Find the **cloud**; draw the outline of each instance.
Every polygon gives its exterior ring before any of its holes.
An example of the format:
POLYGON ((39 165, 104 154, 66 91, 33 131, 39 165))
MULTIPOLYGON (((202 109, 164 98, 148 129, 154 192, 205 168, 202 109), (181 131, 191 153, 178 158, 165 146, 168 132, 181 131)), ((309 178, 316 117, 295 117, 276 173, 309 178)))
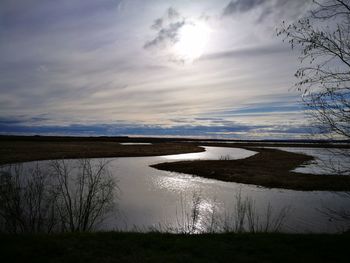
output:
POLYGON ((169 45, 175 44, 178 40, 179 31, 187 22, 185 18, 180 16, 179 11, 171 7, 167 9, 166 13, 163 17, 155 19, 153 24, 150 28, 156 31, 156 36, 152 40, 148 41, 144 44, 144 48, 146 49, 154 47, 161 47, 163 48, 169 45))
POLYGON ((261 22, 269 18, 276 22, 282 20, 294 20, 304 15, 307 11, 310 6, 312 2, 311 0, 268 0, 270 1, 262 0, 231 0, 223 10, 222 13, 222 17, 234 16, 246 13, 252 11, 256 11, 256 22, 261 22))
POLYGON ((24 124, 19 121, 0 121, 0 134, 15 134, 19 135, 23 134, 40 135, 59 135, 100 136, 104 135, 113 136, 141 136, 174 137, 191 137, 214 138, 257 139, 274 139, 278 138, 289 139, 297 139, 304 138, 309 133, 310 127, 303 125, 295 125, 291 127, 287 125, 254 125, 235 123, 232 122, 225 125, 179 125, 167 127, 159 125, 144 125, 128 123, 108 124, 94 124, 46 125, 36 125, 24 124))
POLYGON ((178 11, 174 8, 170 7, 169 9, 168 7, 167 14, 168 18, 171 19, 176 19, 180 18, 180 15, 178 11))
POLYGON ((198 59, 201 60, 213 60, 220 59, 233 58, 231 57, 238 58, 262 56, 268 56, 275 55, 279 53, 284 53, 289 50, 289 46, 273 45, 259 45, 261 46, 257 46, 246 48, 237 49, 224 51, 212 53, 207 54, 198 59))
MULTIPOLYGON (((223 121, 222 124, 218 118, 212 123, 199 125, 183 124, 179 124, 167 127, 160 125, 137 124, 121 122, 113 124, 80 124, 58 125, 35 125, 40 119, 39 117, 38 120, 32 119, 32 123, 28 122, 30 119, 24 120, 17 119, 5 120, 0 120, 0 134, 27 134, 50 135, 71 135, 94 136, 108 135, 113 136, 123 136, 127 135, 132 136, 166 136, 199 137, 209 137, 224 138, 228 137, 233 138, 247 138, 251 132, 252 133, 259 131, 267 133, 271 131, 276 132, 286 133, 286 127, 280 126, 278 127, 266 125, 249 125, 241 123, 223 121)), ((296 130, 291 133, 298 133, 296 130)))
POLYGON ((156 30, 160 30, 163 26, 163 18, 159 18, 155 20, 151 27, 152 29, 156 30))
POLYGON ((239 12, 241 13, 249 11, 265 3, 267 1, 263 0, 233 0, 235 1, 230 1, 228 5, 224 8, 223 13, 224 16, 231 15, 239 12))
POLYGON ((48 72, 48 70, 47 66, 43 65, 41 65, 37 67, 37 71, 40 73, 44 73, 48 72))
MULTIPOLYGON (((293 114, 276 115, 287 108, 275 108, 271 110, 258 108, 247 109, 247 103, 258 104, 262 102, 262 94, 271 97, 278 93, 287 93, 292 83, 294 68, 291 57, 283 50, 283 46, 271 45, 270 36, 263 35, 268 41, 255 38, 260 28, 251 23, 233 23, 228 19, 216 18, 215 14, 220 14, 227 1, 176 1, 176 8, 166 8, 174 3, 170 1, 124 1, 121 9, 120 1, 108 0, 64 0, 60 1, 18 0, 3 0, 0 9, 0 30, 2 35, 0 43, 0 116, 8 119, 0 121, 0 132, 45 133, 79 134, 92 133, 96 134, 171 135, 182 134, 224 136, 253 133, 267 123, 272 126, 282 121, 291 126, 295 125, 293 114), (190 66, 179 67, 163 61, 161 49, 176 42, 179 32, 183 26, 203 17, 204 12, 212 17, 208 23, 213 32, 206 55, 190 66), (156 58, 151 54, 154 47, 160 56, 156 58), (226 114, 219 115, 226 109, 226 114), (180 13, 176 9, 185 11, 180 13)), ((163 50, 167 60, 169 50, 163 50)), ((289 100, 292 104, 296 97, 289 100)))
POLYGON ((169 44, 173 44, 177 42, 178 42, 178 38, 179 30, 187 23, 184 21, 179 21, 177 22, 171 23, 165 27, 161 27, 157 33, 156 37, 153 39, 145 43, 144 48, 159 47, 159 46, 164 47, 168 46, 169 44))

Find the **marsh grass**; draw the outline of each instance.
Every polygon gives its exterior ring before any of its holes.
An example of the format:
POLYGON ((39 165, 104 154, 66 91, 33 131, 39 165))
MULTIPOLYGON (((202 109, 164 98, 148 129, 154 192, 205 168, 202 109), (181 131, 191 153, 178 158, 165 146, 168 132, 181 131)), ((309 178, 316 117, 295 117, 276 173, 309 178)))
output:
POLYGON ((205 208, 208 204, 204 205, 205 201, 201 196, 200 192, 194 192, 189 202, 181 195, 179 212, 176 213, 176 225, 164 224, 166 225, 159 224, 160 229, 153 228, 153 231, 157 231, 174 233, 189 234, 218 233, 261 233, 280 232, 283 227, 288 216, 291 210, 289 206, 283 208, 276 212, 269 202, 264 210, 259 212, 254 200, 248 197, 243 197, 240 189, 234 196, 233 201, 234 206, 232 211, 227 209, 221 211, 217 208, 215 198, 209 208, 205 208))

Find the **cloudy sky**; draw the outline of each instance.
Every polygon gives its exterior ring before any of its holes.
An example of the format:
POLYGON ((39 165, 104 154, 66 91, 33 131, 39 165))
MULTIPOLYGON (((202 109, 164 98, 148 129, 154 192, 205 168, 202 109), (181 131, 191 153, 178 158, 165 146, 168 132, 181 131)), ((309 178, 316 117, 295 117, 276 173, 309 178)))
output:
POLYGON ((293 87, 295 80, 293 75, 299 64, 296 53, 276 35, 276 29, 283 21, 292 22, 304 15, 310 7, 310 2, 303 0, 200 0, 146 0, 0 0, 0 134, 128 135, 167 136, 195 136, 219 138, 302 138, 308 129, 300 99, 300 95, 293 87))

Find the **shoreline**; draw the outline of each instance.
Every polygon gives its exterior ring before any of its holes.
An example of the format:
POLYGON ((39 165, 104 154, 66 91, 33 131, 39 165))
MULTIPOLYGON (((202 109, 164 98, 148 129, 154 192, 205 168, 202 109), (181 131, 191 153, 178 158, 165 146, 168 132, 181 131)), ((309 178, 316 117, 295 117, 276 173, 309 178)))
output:
POLYGON ((204 160, 186 161, 168 162, 151 165, 155 169, 188 174, 205 178, 237 183, 250 184, 268 188, 272 188, 307 191, 350 191, 350 177, 338 175, 321 175, 292 172, 293 169, 314 159, 313 157, 303 154, 288 152, 276 149, 244 147, 244 149, 255 151, 259 153, 247 158, 235 160, 204 160))

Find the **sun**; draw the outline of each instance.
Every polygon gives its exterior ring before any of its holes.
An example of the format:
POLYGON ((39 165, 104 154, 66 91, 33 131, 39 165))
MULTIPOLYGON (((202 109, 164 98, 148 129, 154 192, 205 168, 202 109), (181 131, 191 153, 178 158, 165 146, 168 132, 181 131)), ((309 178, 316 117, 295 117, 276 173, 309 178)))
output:
POLYGON ((187 63, 191 63, 195 60, 199 58, 204 52, 209 39, 209 35, 210 31, 208 27, 205 23, 201 22, 192 22, 185 25, 180 29, 178 37, 178 42, 174 46, 174 50, 175 54, 178 59, 187 63))

